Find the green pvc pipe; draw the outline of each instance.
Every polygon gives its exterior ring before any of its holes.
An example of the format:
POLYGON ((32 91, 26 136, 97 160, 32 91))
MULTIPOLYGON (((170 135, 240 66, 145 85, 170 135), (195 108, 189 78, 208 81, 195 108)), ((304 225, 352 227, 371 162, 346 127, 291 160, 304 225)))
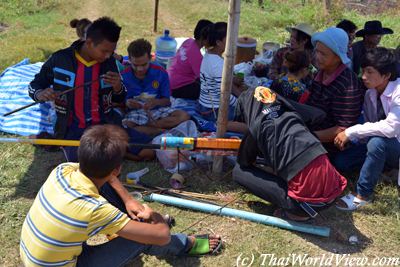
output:
POLYGON ((144 197, 144 200, 149 201, 153 201, 169 205, 205 212, 220 215, 231 217, 235 217, 259 223, 267 225, 275 226, 281 228, 289 230, 297 231, 325 237, 329 237, 330 233, 330 228, 326 227, 309 225, 303 223, 299 223, 261 214, 229 208, 219 206, 210 204, 204 203, 158 194, 153 193, 144 197))

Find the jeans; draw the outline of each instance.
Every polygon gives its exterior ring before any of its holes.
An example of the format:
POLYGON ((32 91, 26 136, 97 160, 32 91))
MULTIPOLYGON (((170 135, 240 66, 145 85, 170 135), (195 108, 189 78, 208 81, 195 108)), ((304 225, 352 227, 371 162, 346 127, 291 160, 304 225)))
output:
MULTIPOLYGON (((329 153, 329 157, 332 163, 339 172, 344 173, 359 170, 364 162, 367 149, 365 144, 355 144, 350 147, 342 151, 331 153, 329 153)), ((328 150, 329 152, 329 147, 328 150)))
POLYGON ((357 193, 363 197, 367 198, 371 196, 376 185, 379 179, 380 175, 383 171, 385 166, 393 168, 398 168, 399 164, 400 150, 400 145, 399 141, 395 138, 375 137, 371 137, 367 144, 367 153, 366 158, 362 166, 356 189, 357 193))
MULTIPOLYGON (((176 256, 185 255, 189 248, 190 244, 187 235, 181 234, 172 234, 170 244, 163 246, 149 245, 143 244, 120 237, 115 238, 108 242, 97 246, 91 246, 84 243, 82 247, 82 253, 78 256, 77 263, 77 267, 82 266, 86 267, 93 266, 98 267, 123 266, 138 256, 143 253, 156 256, 167 255, 176 256)), ((107 183, 100 189, 100 194, 112 204, 122 211, 127 212, 121 199, 110 185, 107 183)))

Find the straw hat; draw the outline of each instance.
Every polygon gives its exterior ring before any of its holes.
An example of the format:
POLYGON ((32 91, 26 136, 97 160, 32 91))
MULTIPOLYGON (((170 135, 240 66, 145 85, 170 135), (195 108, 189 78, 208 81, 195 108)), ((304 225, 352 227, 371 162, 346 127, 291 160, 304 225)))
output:
POLYGON ((310 24, 306 23, 300 23, 295 26, 291 27, 287 27, 286 30, 290 32, 294 29, 295 30, 300 31, 306 34, 311 37, 314 33, 315 31, 313 27, 310 24))

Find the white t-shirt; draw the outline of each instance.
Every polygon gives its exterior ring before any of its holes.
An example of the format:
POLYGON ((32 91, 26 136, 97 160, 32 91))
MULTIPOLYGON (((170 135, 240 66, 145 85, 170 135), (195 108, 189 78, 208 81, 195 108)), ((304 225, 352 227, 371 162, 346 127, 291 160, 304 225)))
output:
MULTIPOLYGON (((203 106, 207 108, 219 108, 220 97, 221 93, 221 84, 223 68, 224 63, 224 59, 218 55, 206 53, 201 64, 200 71, 200 76, 201 88, 200 92, 199 103, 203 106)), ((237 98, 233 95, 231 95, 229 105, 235 105, 237 98)))

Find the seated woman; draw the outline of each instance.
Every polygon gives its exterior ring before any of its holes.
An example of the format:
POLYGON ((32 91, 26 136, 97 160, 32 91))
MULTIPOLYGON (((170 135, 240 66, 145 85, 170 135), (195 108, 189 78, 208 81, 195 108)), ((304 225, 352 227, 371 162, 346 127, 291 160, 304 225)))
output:
POLYGON ((396 59, 393 53, 385 48, 376 48, 366 53, 365 57, 361 62, 363 83, 368 89, 365 95, 364 104, 364 115, 365 123, 352 126, 339 133, 334 140, 335 145, 339 148, 343 150, 349 141, 357 142, 362 139, 367 140, 367 151, 366 158, 361 169, 355 192, 343 197, 337 202, 337 207, 342 210, 353 211, 371 202, 375 187, 385 166, 392 168, 399 168, 400 148, 400 79, 396 74, 396 59))
POLYGON ((309 73, 310 60, 308 54, 304 51, 288 51, 284 56, 284 60, 283 64, 287 69, 288 71, 286 75, 274 80, 270 88, 285 98, 301 103, 305 103, 309 95, 309 91, 307 89, 305 84, 301 80, 306 77, 309 73))
MULTIPOLYGON (((216 121, 217 117, 221 92, 221 84, 224 61, 222 55, 225 50, 227 29, 227 24, 224 22, 217 22, 204 29, 203 34, 206 41, 206 45, 207 51, 203 59, 200 70, 200 79, 201 85, 198 110, 202 117, 210 121, 216 121)), ((241 91, 235 84, 232 88, 232 92, 229 103, 230 107, 229 118, 233 119, 234 110, 237 99, 236 97, 240 95, 241 91)))
POLYGON ((290 33, 290 46, 279 49, 275 54, 272 62, 269 68, 268 78, 273 79, 278 79, 282 75, 288 72, 286 68, 283 64, 284 60, 284 56, 287 52, 292 51, 305 51, 311 59, 313 48, 311 41, 311 37, 314 33, 314 30, 312 26, 306 23, 301 23, 293 27, 287 28, 290 33))
POLYGON ((172 61, 168 71, 171 89, 171 95, 175 98, 181 98, 195 100, 199 99, 200 89, 200 68, 203 57, 200 50, 204 45, 204 41, 201 34, 204 28, 213 23, 211 21, 202 19, 198 21, 194 31, 194 39, 190 38, 183 42, 172 61))
POLYGON ((309 109, 295 102, 289 102, 266 87, 257 87, 255 91, 249 90, 243 93, 239 98, 236 113, 236 120, 246 123, 249 129, 242 140, 238 155, 237 163, 233 171, 234 180, 259 197, 278 206, 275 216, 298 221, 306 221, 317 215, 317 211, 330 205, 343 191, 347 184, 346 179, 338 173, 328 160, 327 153, 320 141, 308 130, 306 124, 311 125, 317 123, 325 117, 324 112, 315 108, 309 109), (262 164, 273 169, 271 173, 259 168, 255 165, 258 154, 263 157, 262 164))

